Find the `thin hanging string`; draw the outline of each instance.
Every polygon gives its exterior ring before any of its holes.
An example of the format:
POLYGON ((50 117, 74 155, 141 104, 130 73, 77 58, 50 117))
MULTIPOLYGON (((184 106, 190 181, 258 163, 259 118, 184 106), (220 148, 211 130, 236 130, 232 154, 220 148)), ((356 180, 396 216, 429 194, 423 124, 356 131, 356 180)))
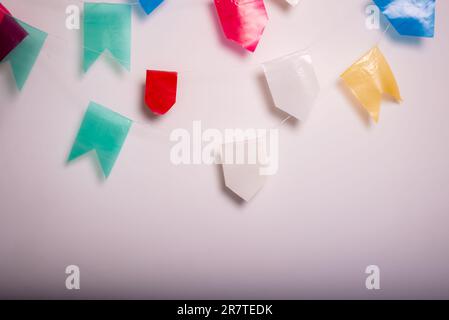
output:
MULTIPOLYGON (((334 36, 340 29, 335 27, 331 29, 335 32, 328 32, 324 31, 312 41, 307 45, 301 49, 296 51, 308 51, 317 45, 334 36), (328 36, 323 36, 325 34, 328 36)), ((47 33, 49 37, 53 38, 61 42, 68 43, 73 43, 73 41, 67 39, 52 33, 47 33)), ((106 51, 99 51, 89 47, 83 45, 82 44, 81 48, 95 53, 99 55, 103 55, 106 51)), ((263 65, 265 61, 263 62, 258 62, 246 64, 244 65, 248 68, 258 68, 263 65)), ((231 67, 227 67, 226 69, 219 70, 217 69, 211 71, 217 72, 225 70, 227 72, 234 70, 241 70, 243 66, 235 66, 231 67)), ((177 69, 177 73, 199 73, 198 69, 177 69)), ((111 54, 106 56, 115 60, 121 64, 124 65, 128 64, 129 62, 116 57, 111 54)), ((378 43, 379 45, 385 34, 388 31, 390 24, 388 24, 387 28, 380 37, 378 43)), ((90 1, 78 0, 63 0, 69 3, 74 1, 80 3, 85 3, 90 1)), ((138 1, 130 3, 124 2, 116 3, 119 4, 140 5, 138 1)), ((135 73, 131 70, 128 73, 132 75, 135 73)), ((209 2, 202 2, 202 4, 209 4, 209 2)), ((351 15, 349 14, 343 18, 347 18, 351 15)), ((42 50, 46 50, 45 46, 42 50)), ((210 73, 210 68, 207 68, 209 71, 210 73)), ((78 29, 77 32, 81 32, 78 29)))
MULTIPOLYGON (((337 33, 340 29, 335 27, 331 29, 335 32, 326 32, 327 30, 324 31, 312 41, 307 45, 301 49, 296 51, 307 51, 309 50, 318 44, 323 42, 337 33), (328 36, 323 36, 325 34, 328 36)), ((52 33, 47 33, 49 37, 53 38, 61 42, 68 43, 73 43, 73 41, 67 39, 52 33)), ((241 70, 243 66, 235 66, 231 67, 227 67, 226 69, 215 69, 211 71, 218 72, 222 71, 227 72, 234 70, 241 70)), ((177 73, 183 73, 187 74, 192 73, 199 73, 198 69, 177 69, 177 73)), ((102 56, 105 51, 99 51, 92 48, 88 47, 83 44, 81 48, 95 53, 102 56)), ((249 69, 252 68, 259 68, 265 61, 263 62, 248 63, 244 65, 249 69)), ((111 54, 110 53, 109 58, 112 58, 121 64, 124 65, 128 64, 129 62, 116 57, 111 54)), ((85 3, 90 1, 78 0, 63 0, 67 3, 74 1, 80 3, 85 3)), ((126 2, 115 3, 120 4, 141 5, 137 2, 128 3, 126 2)), ((209 1, 205 2, 204 1, 200 3, 202 4, 209 5, 209 1)), ((135 73, 130 69, 129 74, 133 75, 135 73)), ((345 18, 350 17, 350 12, 344 17, 345 18)), ((77 30, 77 32, 81 32, 81 30, 77 30)), ((210 72, 210 68, 206 68, 210 72)), ((42 48, 45 50, 46 48, 42 48)))
POLYGON ((380 46, 381 42, 385 39, 385 37, 391 26, 390 22, 389 24, 388 22, 387 26, 380 36, 377 43, 377 46, 380 46))
MULTIPOLYGON (((133 123, 145 128, 149 128, 153 133, 155 132, 159 135, 167 136, 167 133, 163 130, 153 127, 146 122, 135 120, 129 118, 133 123)), ((325 37, 318 37, 304 48, 297 51, 307 51, 319 43, 335 34, 323 31, 322 33, 329 34, 325 37)), ((279 129, 288 121, 293 118, 291 116, 287 116, 271 129, 279 129)), ((377 45, 380 45, 390 27, 389 23, 386 28, 382 33, 377 41, 377 45)), ((70 42, 66 39, 56 35, 48 33, 48 37, 49 36, 65 43, 69 43, 70 42)), ((248 64, 245 66, 252 67, 259 67, 264 63, 256 63, 252 64, 248 64)), ((82 48, 101 54, 104 53, 92 49, 82 45, 82 48)), ((185 73, 196 72, 199 70, 183 70, 178 73, 185 73)), ((87 2, 82 0, 65 0, 67 3, 73 1, 82 3, 87 2)), ((140 5, 140 2, 134 2, 130 3, 123 3, 125 4, 136 5, 140 5)), ((73 94, 74 100, 80 101, 79 97, 73 94)), ((44 45, 43 51, 45 52, 46 49, 44 45)), ((241 69, 241 66, 234 67, 240 69, 241 69)), ((46 56, 50 58, 47 51, 46 56)), ((120 61, 120 60, 114 57, 114 59, 120 61)), ((54 75, 58 73, 53 72, 54 75)), ((60 78, 59 75, 55 77, 60 78)), ((337 28, 333 28, 334 31, 337 28)), ((228 71, 231 68, 227 68, 228 71)), ((57 82, 64 83, 59 81, 57 82)))

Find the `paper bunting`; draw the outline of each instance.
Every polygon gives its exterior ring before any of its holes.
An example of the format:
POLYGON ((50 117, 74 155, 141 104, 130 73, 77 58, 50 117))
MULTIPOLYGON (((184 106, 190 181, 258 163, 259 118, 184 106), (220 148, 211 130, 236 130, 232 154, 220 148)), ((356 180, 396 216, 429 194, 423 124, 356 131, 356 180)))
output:
POLYGON ((164 0, 139 0, 141 6, 144 10, 147 15, 148 15, 158 7, 164 0))
POLYGON ((435 0, 374 0, 375 4, 379 7, 382 12, 388 19, 399 34, 406 36, 427 37, 434 37, 435 9, 435 0))
POLYGON ((266 143, 259 143, 259 139, 250 140, 241 142, 230 143, 222 145, 220 156, 222 164, 225 186, 245 201, 250 201, 264 186, 267 180, 267 175, 261 174, 261 164, 259 161, 255 164, 251 164, 247 162, 242 164, 234 163, 226 163, 224 154, 228 149, 237 150, 242 147, 237 145, 246 144, 245 148, 250 148, 249 144, 257 144, 251 148, 257 148, 259 155, 263 155, 266 153, 260 148, 266 148, 266 143))
POLYGON ((263 33, 268 20, 268 17, 263 0, 214 0, 216 8, 224 33, 228 39, 235 41, 249 51, 254 52, 263 33))
POLYGON ((119 63, 128 70, 130 70, 131 30, 131 6, 127 4, 91 3, 85 3, 84 8, 84 54, 83 69, 85 73, 104 51, 108 50, 119 63))
POLYGON ((26 31, 28 35, 9 55, 5 57, 4 62, 9 61, 12 69, 16 84, 19 89, 22 89, 35 63, 40 52, 47 37, 47 33, 46 33, 23 22, 16 19, 17 23, 26 31))
POLYGON ((177 73, 175 72, 148 70, 147 73, 146 78, 145 101, 147 106, 155 113, 159 115, 162 115, 169 111, 176 102, 177 92, 177 73))
POLYGON ((105 177, 108 177, 114 165, 130 129, 132 121, 98 104, 91 102, 86 112, 68 159, 69 162, 93 150, 95 150, 105 177))
POLYGON ((341 75, 342 79, 362 105, 368 112, 375 122, 378 122, 379 118, 381 100, 384 93, 390 95, 398 102, 402 101, 396 80, 392 71, 388 63, 378 47, 375 47, 364 56, 341 75))
POLYGON ((22 26, 13 18, 8 10, 0 3, 0 61, 4 59, 7 55, 23 41, 28 34, 22 26))
POLYGON ((299 2, 299 0, 285 0, 292 6, 296 6, 299 2))
POLYGON ((298 119, 305 121, 319 93, 320 89, 319 85, 312 63, 311 57, 306 53, 297 52, 290 55, 285 56, 263 64, 266 78, 276 107, 282 110, 298 119))

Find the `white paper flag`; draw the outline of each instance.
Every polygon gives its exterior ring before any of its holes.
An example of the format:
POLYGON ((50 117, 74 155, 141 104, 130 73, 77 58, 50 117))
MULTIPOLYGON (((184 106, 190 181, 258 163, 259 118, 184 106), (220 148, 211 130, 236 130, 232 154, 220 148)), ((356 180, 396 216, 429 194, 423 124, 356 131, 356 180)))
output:
MULTIPOLYGON (((225 183, 226 187, 232 191, 245 201, 249 201, 262 189, 265 184, 267 179, 267 175, 272 175, 276 173, 271 170, 267 170, 267 166, 271 166, 273 160, 268 161, 266 153, 267 149, 265 136, 262 138, 254 139, 241 142, 228 143, 223 145, 219 156, 223 169, 225 183), (242 150, 246 154, 242 155, 242 150), (240 159, 244 161, 236 160, 240 159)), ((277 148, 275 152, 277 153, 277 148)))
POLYGON ((276 107, 296 118, 303 121, 306 119, 320 91, 319 85, 312 63, 311 57, 307 53, 301 52, 298 52, 285 56, 263 64, 265 75, 276 107))

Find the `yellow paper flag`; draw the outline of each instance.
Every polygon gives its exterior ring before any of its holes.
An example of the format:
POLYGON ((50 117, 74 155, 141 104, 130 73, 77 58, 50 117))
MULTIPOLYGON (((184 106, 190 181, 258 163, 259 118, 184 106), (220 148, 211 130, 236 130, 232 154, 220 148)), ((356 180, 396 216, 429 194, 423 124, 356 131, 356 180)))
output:
POLYGON ((381 100, 384 93, 391 95, 398 103, 402 101, 397 83, 391 68, 380 50, 377 46, 372 49, 364 56, 340 76, 345 83, 374 120, 378 122, 379 117, 381 100))

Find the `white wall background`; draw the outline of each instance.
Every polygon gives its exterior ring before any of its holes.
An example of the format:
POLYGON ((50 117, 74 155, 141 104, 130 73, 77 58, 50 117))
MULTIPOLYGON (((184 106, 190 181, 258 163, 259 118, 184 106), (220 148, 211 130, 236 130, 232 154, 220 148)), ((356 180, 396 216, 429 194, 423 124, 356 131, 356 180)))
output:
POLYGON ((81 71, 81 32, 65 29, 65 7, 80 0, 6 0, 2 2, 19 18, 51 34, 21 94, 15 88, 8 63, 0 65, 0 297, 63 298, 449 298, 449 176, 447 80, 448 70, 449 1, 437 1, 436 38, 418 41, 389 32, 380 45, 395 72, 405 102, 400 106, 384 101, 379 125, 373 125, 338 82, 338 75, 376 43, 382 32, 365 29, 365 9, 369 0, 302 0, 296 8, 290 8, 281 0, 266 0, 270 21, 256 54, 250 54, 224 39, 211 0, 168 0, 147 18, 137 6, 133 10, 132 69, 129 74, 102 57, 84 76, 81 71), (258 63, 310 46, 310 50, 323 91, 307 123, 288 123, 282 128, 280 171, 250 203, 242 204, 223 187, 220 168, 213 166, 173 166, 169 160, 169 132, 174 128, 191 128, 193 120, 201 120, 204 128, 272 127, 286 116, 274 109, 258 63), (109 179, 104 183, 93 157, 85 157, 67 166, 65 162, 85 110, 91 99, 144 124, 133 127, 109 179), (180 71, 180 88, 177 107, 161 119, 150 116, 142 101, 146 68, 180 71), (381 266, 381 291, 365 290, 365 268, 372 263, 381 266), (71 263, 81 267, 81 291, 65 290, 65 267, 71 263))

